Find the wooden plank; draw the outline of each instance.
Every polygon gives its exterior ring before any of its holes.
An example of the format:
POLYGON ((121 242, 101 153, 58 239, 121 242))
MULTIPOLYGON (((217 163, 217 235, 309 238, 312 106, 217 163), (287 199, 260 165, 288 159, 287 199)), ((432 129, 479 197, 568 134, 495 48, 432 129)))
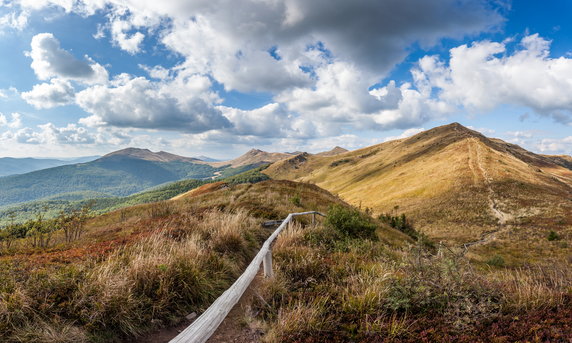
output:
POLYGON ((272 250, 269 250, 265 256, 263 262, 264 276, 267 278, 271 278, 273 277, 272 260, 272 250))
POLYGON ((262 226, 265 227, 270 227, 274 226, 279 225, 284 221, 282 220, 275 220, 271 221, 267 221, 262 223, 262 226))
POLYGON ((169 342, 172 343, 203 343, 207 341, 226 317, 233 307, 240 299, 256 275, 264 259, 270 252, 271 245, 280 233, 286 228, 288 223, 296 216, 311 214, 325 215, 314 210, 309 212, 295 213, 289 214, 283 222, 264 243, 262 247, 242 275, 236 280, 232 286, 228 289, 200 316, 188 327, 177 336, 169 342))

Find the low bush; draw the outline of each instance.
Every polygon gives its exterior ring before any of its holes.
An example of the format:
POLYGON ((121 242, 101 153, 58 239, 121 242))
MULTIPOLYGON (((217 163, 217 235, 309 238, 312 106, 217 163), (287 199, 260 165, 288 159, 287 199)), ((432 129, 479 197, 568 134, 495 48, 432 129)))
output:
POLYGON ((290 198, 290 202, 294 205, 298 207, 302 207, 302 204, 301 199, 299 194, 297 194, 290 198))
POLYGON ((336 230, 346 237, 357 238, 375 239, 377 226, 372 219, 357 209, 349 207, 345 207, 340 205, 334 205, 329 208, 328 214, 325 221, 326 225, 336 230))
POLYGON ((486 264, 496 267, 504 267, 505 265, 505 261, 503 257, 499 255, 495 255, 486 261, 486 264))
POLYGON ((554 231, 550 231, 547 237, 548 242, 549 241, 553 241, 560 240, 560 236, 554 231))

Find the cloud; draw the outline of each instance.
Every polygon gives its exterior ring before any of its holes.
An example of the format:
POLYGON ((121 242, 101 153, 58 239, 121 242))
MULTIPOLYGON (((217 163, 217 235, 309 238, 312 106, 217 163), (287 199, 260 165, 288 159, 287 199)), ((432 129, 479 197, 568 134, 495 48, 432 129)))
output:
POLYGON ((416 42, 429 46, 434 44, 444 37, 461 37, 486 30, 502 22, 502 17, 490 8, 487 1, 429 0, 383 1, 369 0, 351 1, 341 0, 306 0, 270 1, 242 0, 231 4, 224 0, 215 0, 208 2, 196 2, 186 7, 168 6, 162 11, 151 5, 140 5, 133 13, 152 9, 173 18, 173 28, 164 35, 163 43, 186 58, 188 67, 208 72, 228 89, 243 91, 259 90, 277 92, 289 87, 311 86, 307 76, 301 73, 300 67, 313 67, 330 59, 340 60, 354 65, 368 77, 369 86, 375 83, 407 55, 407 47, 416 42))
POLYGON ((543 153, 550 153, 565 154, 572 155, 572 135, 564 138, 558 139, 542 139, 536 144, 536 148, 543 153))
POLYGON ((2 34, 5 29, 11 29, 21 31, 27 26, 28 20, 28 13, 24 11, 19 13, 14 12, 8 13, 0 17, 0 34, 2 34))
POLYGON ((162 80, 167 79, 170 77, 170 70, 163 67, 159 65, 152 67, 150 67, 146 65, 139 64, 138 66, 142 69, 148 73, 151 78, 158 79, 162 80))
POLYGON ((4 114, 0 113, 0 127, 17 128, 22 127, 21 116, 19 113, 12 113, 11 116, 11 120, 8 119, 4 114))
POLYGON ((504 104, 520 105, 530 108, 539 114, 551 117, 556 121, 565 124, 572 124, 572 84, 572 59, 564 57, 550 58, 550 42, 536 34, 526 36, 519 42, 519 46, 512 52, 506 51, 510 42, 501 42, 481 41, 451 49, 448 64, 435 56, 427 56, 422 58, 413 73, 419 89, 435 89, 440 99, 454 105, 473 111, 487 111, 504 104))
POLYGON ((97 85, 86 89, 76 94, 76 103, 87 112, 92 113, 91 117, 79 121, 85 124, 92 124, 97 123, 111 126, 169 130, 195 133, 224 128, 232 125, 212 103, 219 100, 215 94, 208 91, 211 85, 209 79, 203 76, 195 75, 180 75, 173 80, 162 82, 153 82, 141 77, 131 78, 126 75, 120 75, 111 86, 97 85))
POLYGON ((49 145, 68 144, 91 144, 95 143, 95 138, 86 128, 78 126, 74 124, 69 124, 64 127, 57 127, 51 123, 40 125, 38 125, 39 130, 34 130, 30 128, 23 128, 13 133, 11 138, 15 139, 17 143, 28 144, 45 144, 49 145))
MULTIPOLYGON (((15 1, 24 10, 36 10, 53 6, 85 15, 105 11, 109 22, 105 27, 115 45, 132 54, 140 52, 146 31, 152 34, 158 32, 163 43, 186 59, 188 66, 210 74, 227 88, 243 91, 280 91, 287 87, 307 84, 309 80, 298 68, 313 62, 308 55, 309 47, 319 45, 325 48, 332 57, 355 65, 371 77, 371 84, 375 83, 406 56, 408 47, 416 43, 426 46, 435 45, 442 37, 461 38, 495 28, 505 20, 496 8, 499 3, 488 0, 406 0, 396 1, 360 0, 356 1, 338 0, 286 0, 264 1, 255 0, 165 1, 159 3, 149 0, 81 0, 75 1, 61 0, 15 1), (279 53, 270 54, 270 49, 279 53)), ((100 28, 98 38, 104 34, 100 28)))
POLYGON ((111 32, 114 43, 124 50, 131 54, 135 54, 141 51, 141 45, 145 37, 145 35, 140 32, 135 32, 131 34, 126 33, 133 27, 130 23, 126 21, 118 19, 114 19, 111 24, 111 32))
POLYGON ((290 114, 285 106, 277 103, 273 103, 251 110, 243 110, 222 106, 218 107, 233 125, 232 127, 224 131, 229 134, 244 136, 255 136, 263 138, 295 137, 297 138, 312 137, 316 136, 316 127, 310 122, 301 117, 290 114))
POLYGON ((17 89, 13 87, 10 87, 6 89, 0 89, 0 99, 8 99, 14 96, 18 96, 19 94, 18 90, 17 89))
POLYGON ((67 105, 73 103, 75 98, 75 90, 69 81, 58 79, 52 79, 50 83, 46 83, 34 85, 32 90, 28 92, 22 92, 21 97, 29 104, 38 109, 47 109, 59 106, 67 105))
POLYGON ((405 130, 399 135, 397 136, 389 136, 384 138, 384 142, 401 139, 407 138, 419 133, 425 131, 425 128, 413 128, 405 130))
MULTIPOLYGON (((277 60, 270 55, 267 50, 272 46, 272 42, 260 43, 262 42, 247 41, 243 38, 236 37, 230 32, 220 32, 221 28, 213 27, 211 20, 203 16, 199 16, 194 20, 178 22, 172 31, 168 32, 162 40, 164 44, 172 50, 181 54, 185 59, 182 67, 193 72, 209 73, 228 90, 236 90, 244 92, 257 91, 276 92, 292 86, 310 85, 310 79, 296 64, 285 60, 277 60)), ((257 40, 257 36, 251 36, 251 40, 257 40)))
POLYGON ((31 51, 28 53, 32 60, 31 66, 37 76, 41 80, 47 80, 55 77, 68 80, 74 80, 87 83, 103 83, 107 81, 108 77, 107 71, 100 65, 89 59, 83 61, 77 59, 67 51, 60 47, 60 42, 50 33, 42 33, 34 36, 31 43, 31 51))
POLYGON ((372 90, 397 63, 401 62, 412 45, 433 46, 445 37, 460 38, 493 29, 505 20, 489 0, 403 0, 399 1, 357 0, 271 0, 152 1, 148 0, 15 0, 23 11, 56 8, 86 16, 99 12, 107 22, 99 24, 94 37, 110 39, 113 45, 131 54, 141 53, 146 47, 145 43, 154 40, 176 54, 180 63, 171 68, 139 66, 149 74, 149 78, 120 75, 110 82, 105 68, 88 58, 82 60, 61 48, 58 40, 48 32, 35 36, 32 42, 32 66, 39 79, 52 81, 38 85, 21 96, 36 108, 47 108, 75 101, 89 116, 79 122, 87 126, 167 130, 199 134, 205 139, 250 142, 266 142, 272 139, 294 141, 335 136, 354 130, 382 130, 419 127, 429 120, 447 115, 455 109, 448 101, 432 97, 433 92, 392 81, 372 90), (255 109, 247 110, 223 106, 213 88, 242 92, 260 92, 271 99, 270 103, 255 109), (74 96, 74 87, 85 87, 74 96))

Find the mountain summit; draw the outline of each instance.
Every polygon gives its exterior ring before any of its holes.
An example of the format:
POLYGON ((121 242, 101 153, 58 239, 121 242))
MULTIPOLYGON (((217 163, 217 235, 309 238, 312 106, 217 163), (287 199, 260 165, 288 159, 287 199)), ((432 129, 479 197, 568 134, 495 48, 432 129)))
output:
POLYGON ((350 151, 346 149, 338 146, 337 146, 332 149, 331 150, 318 153, 315 155, 324 156, 332 156, 341 154, 350 151))
MULTIPOLYGON (((264 172, 274 179, 286 179, 313 183, 341 196, 345 200, 355 205, 369 207, 376 213, 407 213, 424 232, 437 241, 441 240, 461 244, 481 241, 486 237, 500 237, 510 226, 518 225, 532 231, 529 237, 538 237, 546 234, 534 231, 548 222, 555 223, 572 224, 572 170, 567 157, 538 155, 502 140, 489 137, 456 123, 427 130, 408 138, 400 139, 333 156, 308 155, 302 160, 293 158, 273 164, 264 172)), ((528 238, 513 239, 510 244, 526 244, 528 238)))
POLYGON ((147 161, 162 162, 190 162, 194 163, 203 162, 200 160, 195 158, 185 157, 177 155, 162 151, 158 152, 153 152, 148 149, 132 148, 128 148, 109 153, 100 158, 100 160, 112 159, 119 158, 129 158, 143 160, 147 161))
POLYGON ((210 163, 209 164, 213 166, 218 167, 229 165, 232 167, 238 167, 250 165, 259 165, 271 163, 275 162, 294 156, 293 154, 283 153, 271 153, 267 152, 257 149, 252 149, 247 152, 239 157, 232 160, 210 163))

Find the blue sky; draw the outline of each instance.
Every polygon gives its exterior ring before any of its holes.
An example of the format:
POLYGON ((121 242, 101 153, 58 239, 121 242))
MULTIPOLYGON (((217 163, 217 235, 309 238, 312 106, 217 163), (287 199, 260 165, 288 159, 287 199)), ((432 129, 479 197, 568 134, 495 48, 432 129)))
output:
POLYGON ((572 27, 569 20, 572 4, 565 0, 540 1, 470 0, 266 0, 162 0, 0 0, 0 156, 68 157, 101 154, 131 146, 168 151, 188 156, 207 155, 217 158, 231 158, 253 148, 275 151, 322 151, 337 145, 353 149, 407 136, 432 127, 456 121, 494 137, 498 137, 541 154, 572 154, 572 27))

